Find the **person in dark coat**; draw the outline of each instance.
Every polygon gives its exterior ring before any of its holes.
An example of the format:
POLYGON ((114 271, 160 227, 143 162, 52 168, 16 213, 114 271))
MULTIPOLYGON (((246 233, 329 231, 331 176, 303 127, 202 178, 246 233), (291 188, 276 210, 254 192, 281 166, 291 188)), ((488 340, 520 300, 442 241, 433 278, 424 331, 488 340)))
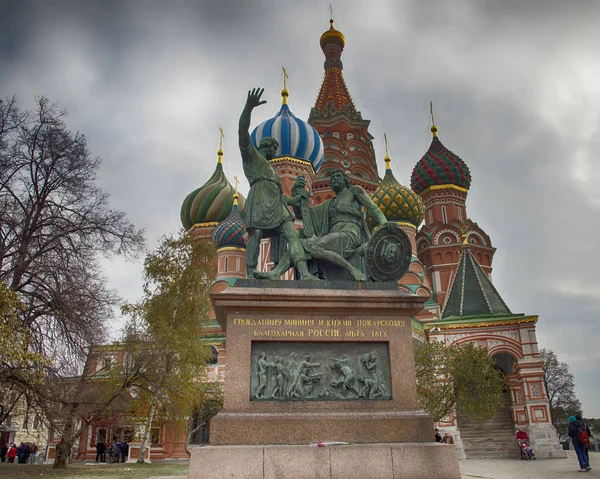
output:
POLYGON ((121 462, 124 463, 126 462, 128 458, 129 446, 127 442, 128 441, 124 441, 121 446, 121 462))
POLYGON ((579 421, 573 416, 569 416, 568 436, 571 438, 578 460, 580 467, 580 472, 588 472, 591 468, 589 462, 585 453, 585 445, 581 443, 579 439, 578 434, 580 429, 584 429, 585 425, 580 421, 579 421))
POLYGON ((97 451, 96 458, 96 462, 106 462, 105 452, 106 448, 106 445, 102 442, 97 442, 96 447, 96 453, 97 451))
POLYGON ((0 460, 3 464, 6 460, 8 451, 8 446, 6 443, 2 442, 1 444, 0 442, 0 460))
POLYGON ((24 458, 26 451, 27 448, 23 442, 21 442, 19 446, 17 448, 17 457, 18 455, 17 463, 21 464, 24 463, 24 458))

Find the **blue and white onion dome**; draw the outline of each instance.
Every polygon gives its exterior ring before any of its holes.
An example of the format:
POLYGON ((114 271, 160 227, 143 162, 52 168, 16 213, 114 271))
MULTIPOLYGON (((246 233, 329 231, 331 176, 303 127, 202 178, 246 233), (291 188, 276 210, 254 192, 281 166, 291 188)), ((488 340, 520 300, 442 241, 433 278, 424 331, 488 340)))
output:
POLYGON ((263 138, 273 137, 279 145, 273 159, 289 157, 309 162, 316 172, 323 162, 324 156, 324 145, 316 129, 306 122, 298 118, 291 112, 287 103, 288 91, 284 88, 281 93, 283 98, 281 109, 274 117, 263 122, 252 131, 251 140, 256 149, 263 138))

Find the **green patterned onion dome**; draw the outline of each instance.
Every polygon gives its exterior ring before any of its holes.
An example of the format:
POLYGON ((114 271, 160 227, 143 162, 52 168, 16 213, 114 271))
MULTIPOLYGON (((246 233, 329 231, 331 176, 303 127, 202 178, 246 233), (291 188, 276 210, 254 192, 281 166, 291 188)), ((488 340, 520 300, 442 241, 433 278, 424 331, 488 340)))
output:
MULTIPOLYGON (((233 205, 235 189, 229 182, 225 176, 222 165, 222 151, 219 149, 219 159, 215 170, 212 176, 204 185, 198 188, 188 195, 183 202, 181 209, 180 219, 184 228, 189 229, 196 224, 217 223, 223 221, 230 213, 233 205)), ((239 209, 243 210, 245 199, 241 194, 239 197, 239 209)))
MULTIPOLYGON (((424 218, 424 205, 420 196, 410 189, 400 184, 394 176, 391 170, 389 156, 385 156, 386 170, 383 180, 380 185, 370 196, 374 203, 378 206, 385 216, 388 221, 405 222, 411 223, 417 228, 424 218)), ((369 214, 367 219, 370 230, 377 225, 369 214)))
POLYGON ((419 194, 431 186, 451 184, 468 190, 471 182, 471 176, 468 168, 466 164, 460 157, 449 150, 443 145, 437 136, 437 128, 433 125, 431 129, 433 136, 432 142, 426 154, 418 161, 413 170, 411 180, 411 186, 412 190, 419 194))
POLYGON ((225 247, 229 247, 246 248, 243 236, 245 230, 244 225, 244 221, 239 211, 238 202, 238 194, 234 194, 234 201, 233 206, 229 215, 212 230, 211 239, 217 249, 225 247))

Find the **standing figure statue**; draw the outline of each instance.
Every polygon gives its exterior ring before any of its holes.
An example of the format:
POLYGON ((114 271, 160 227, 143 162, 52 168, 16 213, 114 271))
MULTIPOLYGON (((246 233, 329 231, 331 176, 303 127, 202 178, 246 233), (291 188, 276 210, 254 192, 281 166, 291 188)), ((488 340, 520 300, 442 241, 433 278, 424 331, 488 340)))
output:
MULTIPOLYGON (((328 270, 329 264, 346 271, 357 281, 367 281, 366 266, 363 253, 370 236, 365 220, 365 207, 379 225, 386 228, 391 232, 395 232, 399 229, 395 222, 388 222, 379 208, 371 199, 362 187, 351 185, 347 174, 342 170, 334 170, 330 177, 330 185, 337 196, 309 209, 311 225, 314 229, 316 236, 300 239, 306 257, 318 261, 316 268, 311 267, 311 272, 317 272, 326 279, 331 280, 340 279, 340 272, 328 270)), ((285 253, 276 267, 270 272, 257 274, 257 277, 265 279, 277 279, 294 264, 293 259, 285 253)), ((300 175, 295 182, 292 192, 305 191, 306 179, 300 175)), ((295 208, 296 214, 301 217, 305 213, 299 208, 295 208)))
POLYGON ((274 356, 275 372, 275 385, 271 394, 271 398, 276 399, 276 398, 283 399, 285 391, 284 388, 284 383, 285 379, 289 379, 289 375, 283 363, 283 358, 280 356, 274 356))
POLYGON ((287 205, 299 205, 302 198, 309 197, 306 191, 292 199, 283 194, 280 177, 269 161, 273 158, 279 145, 274 138, 263 138, 256 150, 252 144, 249 131, 252 109, 267 102, 261 99, 264 89, 257 88, 248 92, 247 100, 239 121, 239 145, 245 174, 251 186, 245 205, 245 218, 248 237, 246 252, 247 277, 251 278, 255 276, 258 260, 261 238, 282 236, 288 243, 288 261, 295 265, 302 280, 313 280, 318 279, 309 273, 306 256, 300 243, 298 232, 294 227, 294 217, 287 205))
POLYGON ((267 385, 267 371, 269 367, 276 367, 276 363, 269 363, 267 360, 267 355, 263 350, 259 355, 257 362, 257 367, 258 385, 256 389, 255 394, 256 399, 262 399, 266 397, 265 393, 265 389, 267 385))

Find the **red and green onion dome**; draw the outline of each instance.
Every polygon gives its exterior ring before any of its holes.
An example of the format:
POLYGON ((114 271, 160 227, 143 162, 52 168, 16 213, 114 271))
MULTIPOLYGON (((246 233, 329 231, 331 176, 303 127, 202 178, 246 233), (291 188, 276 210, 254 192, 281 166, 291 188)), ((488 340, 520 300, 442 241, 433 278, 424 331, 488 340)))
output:
MULTIPOLYGON (((381 210, 388 221, 407 222, 418 227, 424 218, 424 205, 420 196, 409 188, 400 184, 393 175, 390 165, 391 159, 386 155, 385 159, 386 163, 386 171, 383 180, 375 191, 370 195, 372 200, 381 210)), ((376 225, 372 217, 368 214, 367 219, 369 228, 373 229, 376 225)))
POLYGON ((245 231, 244 224, 244 220, 241 216, 238 204, 238 194, 234 193, 234 202, 230 214, 212 230, 211 240, 218 250, 225 247, 246 248, 243 236, 245 231))
POLYGON ((411 186, 412 190, 419 194, 432 186, 445 185, 453 185, 468 190, 471 182, 471 176, 468 168, 465 162, 457 155, 445 147, 441 142, 437 136, 437 127, 433 126, 431 128, 433 135, 432 142, 428 150, 422 158, 418 161, 413 170, 411 178, 411 186))
MULTIPOLYGON (((181 209, 180 218, 184 228, 189 229, 198 224, 205 226, 215 226, 226 218, 231 211, 233 206, 235 189, 229 182, 224 173, 222 163, 222 158, 223 152, 219 149, 218 156, 218 162, 214 173, 206 183, 189 194, 183 202, 181 209)), ((242 195, 239 195, 239 210, 243 210, 245 199, 242 195)))

